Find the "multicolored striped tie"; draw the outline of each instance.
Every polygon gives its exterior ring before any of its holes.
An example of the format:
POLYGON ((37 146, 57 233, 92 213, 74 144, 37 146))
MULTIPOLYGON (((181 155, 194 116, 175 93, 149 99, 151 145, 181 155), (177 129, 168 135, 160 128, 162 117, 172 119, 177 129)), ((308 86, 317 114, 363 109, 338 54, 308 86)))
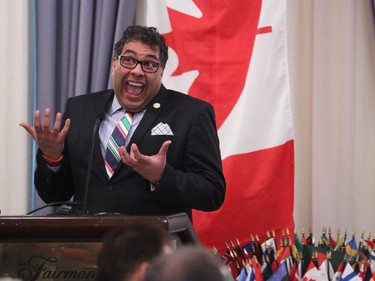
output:
POLYGON ((110 179, 118 167, 121 161, 121 158, 117 149, 121 146, 125 145, 125 141, 131 126, 133 117, 132 113, 126 112, 124 117, 118 122, 108 142, 106 153, 105 166, 107 173, 110 179))

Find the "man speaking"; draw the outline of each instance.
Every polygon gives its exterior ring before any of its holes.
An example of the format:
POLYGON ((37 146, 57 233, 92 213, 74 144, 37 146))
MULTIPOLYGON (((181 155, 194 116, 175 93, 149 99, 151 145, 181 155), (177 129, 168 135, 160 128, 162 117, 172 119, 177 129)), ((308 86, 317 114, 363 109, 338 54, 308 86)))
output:
POLYGON ((207 211, 218 210, 224 201, 226 187, 223 173, 214 111, 212 106, 208 103, 184 94, 165 88, 162 83, 163 72, 168 58, 168 48, 162 35, 153 27, 131 26, 125 30, 122 38, 115 44, 112 65, 113 89, 69 98, 66 103, 64 114, 57 113, 54 123, 49 109, 45 109, 43 114, 37 110, 34 117, 34 126, 24 122, 19 124, 26 129, 38 145, 35 185, 39 195, 47 203, 71 200, 82 202, 84 213, 94 214, 106 212, 130 215, 167 215, 184 212, 191 218, 192 209, 207 211))

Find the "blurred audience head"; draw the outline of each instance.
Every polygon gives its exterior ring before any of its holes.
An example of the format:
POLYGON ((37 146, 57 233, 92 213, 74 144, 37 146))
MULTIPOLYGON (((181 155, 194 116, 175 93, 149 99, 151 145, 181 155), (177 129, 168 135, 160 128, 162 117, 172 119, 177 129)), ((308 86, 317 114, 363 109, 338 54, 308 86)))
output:
POLYGON ((191 246, 187 246, 177 249, 174 253, 156 258, 150 265, 147 271, 145 281, 224 281, 229 280, 229 272, 220 258, 207 250, 203 248, 191 246))
POLYGON ((103 245, 97 259, 97 268, 96 281, 144 281, 145 272, 151 260, 162 254, 171 252, 169 235, 167 230, 159 226, 155 226, 141 223, 131 223, 121 228, 115 229, 109 232, 104 238, 103 245))

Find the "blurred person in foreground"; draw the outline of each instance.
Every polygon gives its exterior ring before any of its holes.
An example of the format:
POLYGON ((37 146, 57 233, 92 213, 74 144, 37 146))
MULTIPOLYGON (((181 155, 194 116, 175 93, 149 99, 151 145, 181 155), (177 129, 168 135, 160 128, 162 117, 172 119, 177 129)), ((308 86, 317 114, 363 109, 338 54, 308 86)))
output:
POLYGON ((171 253, 172 251, 170 243, 170 239, 167 230, 157 226, 140 223, 133 223, 124 227, 118 228, 111 231, 105 236, 102 247, 97 259, 97 268, 96 281, 144 281, 145 273, 150 261, 158 256, 171 253))
POLYGON ((38 144, 37 163, 34 180, 38 194, 47 203, 72 200, 83 203, 88 208, 82 213, 95 214, 106 212, 133 215, 167 215, 184 212, 191 218, 193 209, 204 211, 218 210, 224 201, 226 186, 223 174, 214 110, 211 104, 185 94, 165 88, 161 81, 168 57, 168 47, 163 36, 154 27, 130 26, 125 31, 121 39, 115 44, 112 62, 112 75, 113 89, 69 98, 66 103, 64 114, 57 113, 51 128, 52 117, 50 109, 45 109, 44 113, 37 110, 34 117, 34 127, 26 122, 20 123, 38 144), (89 174, 90 182, 86 182, 89 174), (89 191, 84 187, 89 186, 89 191))
POLYGON ((229 272, 228 270, 220 258, 212 253, 203 248, 192 246, 186 246, 176 250, 176 251, 169 255, 160 256, 151 262, 146 274, 145 281, 225 281, 229 280, 229 272))

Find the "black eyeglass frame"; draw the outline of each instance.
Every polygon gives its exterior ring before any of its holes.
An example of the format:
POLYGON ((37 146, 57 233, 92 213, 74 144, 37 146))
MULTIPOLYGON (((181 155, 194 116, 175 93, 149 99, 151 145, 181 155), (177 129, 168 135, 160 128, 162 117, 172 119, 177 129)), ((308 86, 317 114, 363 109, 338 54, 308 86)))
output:
POLYGON ((122 55, 120 55, 117 57, 119 61, 121 66, 128 69, 133 69, 139 64, 140 64, 143 71, 149 73, 153 73, 157 72, 160 66, 160 63, 154 62, 149 60, 145 61, 141 61, 134 58, 134 57, 122 55), (133 68, 122 64, 122 58, 125 58, 130 59, 136 62, 136 63, 133 68), (151 71, 144 69, 144 63, 150 63, 153 65, 155 65, 156 69, 153 71, 151 71))

